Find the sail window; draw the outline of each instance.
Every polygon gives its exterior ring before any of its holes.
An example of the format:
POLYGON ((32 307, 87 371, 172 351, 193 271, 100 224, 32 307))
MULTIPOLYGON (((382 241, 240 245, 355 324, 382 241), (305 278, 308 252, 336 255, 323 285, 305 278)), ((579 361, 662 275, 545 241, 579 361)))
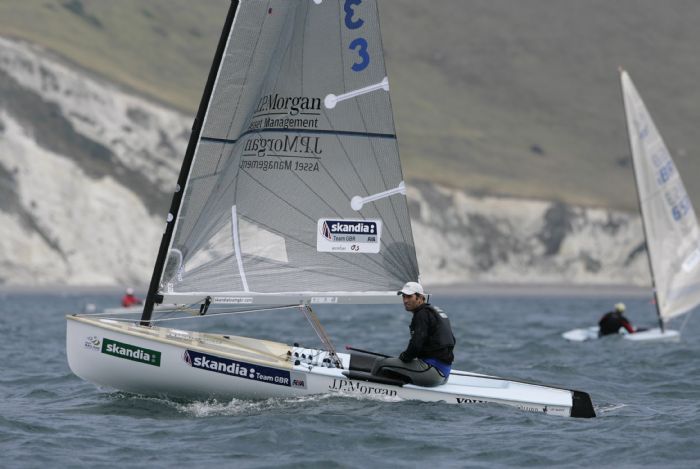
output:
POLYGON ((238 228, 241 246, 241 253, 247 256, 256 256, 272 260, 283 263, 288 263, 288 257, 285 239, 281 236, 263 228, 259 225, 245 220, 239 216, 238 223, 238 228))

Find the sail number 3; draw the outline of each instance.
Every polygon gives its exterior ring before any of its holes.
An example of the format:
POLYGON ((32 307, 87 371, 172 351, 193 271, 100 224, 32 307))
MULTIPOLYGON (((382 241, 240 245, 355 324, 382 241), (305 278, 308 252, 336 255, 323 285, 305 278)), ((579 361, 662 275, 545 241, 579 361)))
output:
MULTIPOLYGON (((363 37, 358 37, 350 41, 349 48, 357 53, 359 60, 354 63, 351 68, 354 72, 359 72, 365 69, 370 64, 370 56, 368 52, 368 41, 363 37)), ((350 30, 356 30, 361 28, 364 24, 364 20, 356 17, 355 6, 359 6, 363 0, 345 0, 344 7, 345 16, 344 21, 345 26, 350 30)))

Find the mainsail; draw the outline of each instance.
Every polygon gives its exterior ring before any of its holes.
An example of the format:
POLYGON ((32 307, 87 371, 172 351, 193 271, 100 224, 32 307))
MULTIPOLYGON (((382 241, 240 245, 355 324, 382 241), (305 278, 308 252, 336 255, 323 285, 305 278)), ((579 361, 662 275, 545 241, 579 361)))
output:
POLYGON ((202 101, 200 126, 195 125, 189 151, 191 159, 181 203, 172 213, 173 228, 158 292, 166 302, 180 302, 184 298, 211 296, 218 302, 251 302, 257 296, 289 294, 311 299, 331 295, 350 297, 387 297, 405 282, 418 279, 418 269, 399 157, 380 33, 377 0, 248 0, 233 2, 229 20, 210 79, 213 85, 202 101))
POLYGON ((700 304, 700 232, 693 207, 671 156, 634 85, 626 72, 621 71, 621 83, 632 155, 652 277, 655 283, 658 312, 662 322, 686 312, 700 304))

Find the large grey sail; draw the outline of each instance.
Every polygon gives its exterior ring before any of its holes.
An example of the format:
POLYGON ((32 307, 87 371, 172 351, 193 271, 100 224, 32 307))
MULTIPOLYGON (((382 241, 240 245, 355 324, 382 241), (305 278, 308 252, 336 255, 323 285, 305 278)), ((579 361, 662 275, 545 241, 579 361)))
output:
POLYGON ((689 311, 700 303, 700 233, 695 212, 677 169, 663 140, 628 74, 624 71, 620 74, 630 141, 650 263, 655 284, 659 315, 664 321, 689 311))
POLYGON ((159 290, 166 297, 207 294, 222 296, 245 293, 321 295, 330 292, 345 292, 348 296, 394 291, 407 281, 419 278, 384 64, 376 1, 280 0, 247 0, 239 4, 202 127, 171 242, 169 259, 159 290))

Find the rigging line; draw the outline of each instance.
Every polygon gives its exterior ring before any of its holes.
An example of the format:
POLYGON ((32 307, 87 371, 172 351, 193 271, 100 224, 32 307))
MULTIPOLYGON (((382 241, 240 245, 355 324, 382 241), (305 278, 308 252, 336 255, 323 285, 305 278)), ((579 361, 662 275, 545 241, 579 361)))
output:
POLYGON ((306 304, 299 306, 319 338, 325 346, 330 355, 335 361, 335 366, 341 369, 343 368, 342 363, 337 354, 329 336, 328 335, 310 305, 306 304))
MULTIPOLYGON (((254 177, 247 171, 244 169, 240 171, 248 175, 252 180, 270 192, 270 194, 276 197, 289 207, 307 218, 310 222, 315 224, 316 221, 300 210, 290 204, 284 199, 275 193, 261 182, 254 177)), ((287 239, 292 239, 302 244, 307 246, 311 249, 315 250, 316 246, 310 244, 298 238, 292 237, 287 233, 282 233, 275 229, 271 230, 281 235, 287 239)), ((341 260, 346 263, 362 269, 363 270, 368 270, 365 265, 352 262, 346 258, 340 257, 332 253, 325 253, 330 254, 337 259, 341 260)), ((372 263, 379 267, 382 270, 378 272, 370 270, 370 272, 380 275, 384 275, 386 269, 384 269, 381 262, 369 256, 370 263, 372 263)), ((337 213, 331 206, 310 188, 308 188, 334 212, 337 213)), ((260 223, 261 225, 265 226, 264 224, 260 223)))
MULTIPOLYGON (((114 311, 105 311, 98 313, 82 313, 76 314, 76 316, 83 317, 98 317, 114 315, 116 314, 121 315, 139 315, 143 312, 138 308, 134 308, 134 311, 124 311, 120 312, 114 311)), ((155 309, 154 312, 161 314, 170 314, 182 312, 196 311, 191 305, 184 305, 180 307, 172 309, 165 310, 161 309, 155 309)), ((120 309, 118 308, 111 308, 114 309, 120 309)))
POLYGON ((174 318, 170 318, 154 319, 150 322, 162 322, 175 320, 196 319, 201 319, 218 316, 227 316, 245 314, 260 312, 280 310, 287 309, 293 309, 299 307, 299 305, 287 305, 276 307, 265 308, 250 310, 217 312, 209 313, 205 315, 201 316, 200 315, 194 316, 187 316, 174 318))

